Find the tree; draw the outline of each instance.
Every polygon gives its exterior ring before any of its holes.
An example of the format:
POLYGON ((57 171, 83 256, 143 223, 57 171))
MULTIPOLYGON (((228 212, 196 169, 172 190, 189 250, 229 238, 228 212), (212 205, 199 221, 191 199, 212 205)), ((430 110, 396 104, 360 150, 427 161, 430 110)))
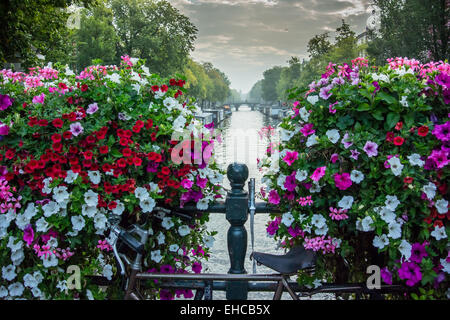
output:
POLYGON ((308 51, 310 57, 317 57, 325 54, 330 50, 332 46, 328 39, 329 38, 329 34, 330 33, 326 32, 325 33, 317 35, 316 35, 311 39, 309 41, 307 47, 307 53, 308 51))
POLYGON ((297 80, 300 76, 301 72, 301 63, 298 57, 292 57, 288 62, 289 66, 284 68, 283 69, 280 75, 280 78, 277 84, 276 88, 279 100, 286 101, 288 96, 287 91, 288 90, 294 87, 297 80))
POLYGON ((168 76, 182 70, 186 62, 190 52, 194 49, 194 43, 198 29, 190 22, 189 18, 183 15, 166 0, 131 0, 127 1, 119 0, 111 0, 109 1, 114 17, 114 24, 120 40, 117 44, 117 55, 120 56, 126 54, 146 59, 151 71, 160 74, 164 76, 168 76))
POLYGON ((385 59, 397 56, 401 56, 425 61, 431 59, 436 61, 448 59, 449 54, 448 41, 450 34, 449 22, 450 3, 446 0, 410 0, 406 1, 386 0, 374 0, 374 4, 380 9, 380 30, 377 32, 371 32, 371 38, 367 51, 369 55, 375 58, 378 63, 383 63, 385 59))
POLYGON ((263 100, 262 95, 262 84, 263 80, 258 80, 252 87, 248 95, 248 99, 251 101, 256 101, 260 102, 263 100))
POLYGON ((278 96, 276 88, 277 88, 277 84, 280 78, 281 73, 283 69, 283 67, 279 66, 275 66, 270 69, 266 70, 263 74, 264 78, 262 82, 262 98, 266 101, 271 101, 273 102, 278 100, 278 96))
POLYGON ((95 0, 4 0, 0 2, 0 11, 2 19, 2 26, 0 29, 0 65, 17 62, 21 63, 23 67, 28 67, 36 64, 39 59, 37 58, 38 54, 46 55, 59 48, 66 46, 67 34, 67 29, 66 25, 69 17, 69 13, 66 9, 71 5, 81 5, 88 6, 95 2, 95 0))

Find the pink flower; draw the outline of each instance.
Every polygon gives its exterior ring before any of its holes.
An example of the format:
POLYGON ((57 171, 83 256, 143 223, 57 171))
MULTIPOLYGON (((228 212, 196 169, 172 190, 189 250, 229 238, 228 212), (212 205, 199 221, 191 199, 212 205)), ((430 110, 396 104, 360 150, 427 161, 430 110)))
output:
POLYGON ((198 186, 202 189, 204 189, 205 188, 208 181, 207 177, 206 179, 205 177, 204 179, 199 177, 197 179, 197 186, 198 186))
POLYGON ((307 124, 303 126, 300 130, 301 133, 306 137, 310 135, 315 133, 315 129, 314 131, 313 126, 315 125, 311 124, 307 124))
POLYGON ((43 104, 45 99, 45 95, 46 94, 42 93, 38 96, 34 96, 32 100, 33 103, 36 104, 43 104))
POLYGON ((336 173, 334 176, 335 184, 337 188, 341 190, 345 190, 349 188, 352 184, 352 182, 350 178, 350 174, 349 173, 345 173, 339 174, 336 173))
POLYGON ((310 178, 315 181, 319 181, 325 174, 326 168, 326 166, 324 166, 316 169, 313 173, 310 178))
POLYGON ((290 152, 288 151, 283 159, 288 165, 289 166, 291 166, 298 158, 298 152, 296 151, 290 152))
POLYGON ((276 205, 280 203, 280 197, 277 191, 273 189, 269 192, 269 196, 268 197, 269 203, 274 204, 276 205))
POLYGON ((190 189, 192 187, 193 183, 191 180, 187 179, 183 179, 181 182, 181 186, 186 189, 190 189))
POLYGON ((0 135, 8 135, 9 133, 10 127, 8 125, 2 124, 0 121, 0 135))
POLYGON ((32 227, 30 223, 24 230, 23 240, 27 243, 28 246, 30 246, 34 239, 34 232, 32 227))
POLYGON ((339 155, 335 153, 331 156, 330 160, 333 164, 339 159, 339 155))

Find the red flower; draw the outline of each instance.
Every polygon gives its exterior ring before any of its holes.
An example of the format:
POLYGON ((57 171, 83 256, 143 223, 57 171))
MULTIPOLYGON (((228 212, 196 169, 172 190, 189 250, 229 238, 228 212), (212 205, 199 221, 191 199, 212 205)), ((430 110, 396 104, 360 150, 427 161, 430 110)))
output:
POLYGON ((53 143, 52 147, 55 152, 61 152, 62 150, 62 144, 59 142, 55 142, 57 143, 53 143))
POLYGON ((124 157, 129 157, 133 154, 132 153, 131 149, 127 148, 126 148, 122 150, 122 153, 124 157))
POLYGON ((31 127, 33 127, 38 124, 38 122, 36 117, 29 117, 28 125, 31 127))
POLYGON ((81 166, 79 164, 75 164, 71 166, 71 170, 75 173, 80 173, 81 171, 81 166))
POLYGON ((42 119, 38 121, 38 125, 42 127, 44 127, 48 125, 48 121, 46 119, 42 119))
POLYGON ((403 138, 399 136, 398 136, 394 138, 394 141, 393 141, 396 146, 401 146, 404 142, 404 138, 403 138))
POLYGON ((166 167, 164 167, 161 169, 161 173, 165 175, 169 175, 170 174, 170 170, 169 168, 165 166, 166 167))
POLYGON ((151 89, 154 93, 155 92, 159 90, 159 86, 155 85, 151 87, 151 89))
POLYGON ((88 90, 88 85, 87 84, 83 84, 81 87, 81 91, 84 92, 88 90))
POLYGON ((150 129, 153 125, 153 121, 152 119, 148 119, 146 125, 145 124, 146 128, 146 129, 150 129))
POLYGON ((68 89, 67 85, 65 83, 61 82, 58 84, 58 86, 59 88, 64 90, 68 89))
POLYGON ((173 86, 177 85, 177 81, 176 80, 172 78, 172 79, 169 80, 170 85, 173 86))
POLYGON ((111 201, 108 205, 108 209, 111 210, 115 209, 117 206, 117 202, 113 201, 111 201))
POLYGON ((156 133, 154 132, 152 133, 151 134, 151 141, 154 141, 152 142, 156 141, 156 133))
POLYGON ((51 136, 51 141, 52 139, 53 143, 61 142, 62 138, 60 134, 56 133, 51 136))
POLYGON ((403 126, 403 122, 398 122, 395 127, 396 130, 401 130, 403 126))
POLYGON ((69 104, 73 104, 73 97, 69 97, 68 96, 67 101, 69 104))
POLYGON ((168 88, 168 86, 164 84, 161 86, 161 91, 163 92, 167 92, 168 88))
POLYGON ((428 126, 422 126, 418 128, 418 135, 422 137, 424 137, 428 134, 429 130, 428 126))
POLYGON ((70 131, 65 131, 63 134, 63 138, 67 140, 68 138, 69 140, 72 136, 72 132, 70 131))
POLYGON ((109 150, 108 146, 100 146, 99 150, 100 154, 106 154, 110 151, 109 150))
POLYGON ((120 158, 117 162, 117 165, 122 168, 126 167, 126 160, 124 158, 120 158))
POLYGON ((133 160, 134 165, 137 166, 141 166, 142 164, 142 159, 138 157, 134 157, 133 160))
POLYGON ((386 141, 391 142, 393 142, 394 138, 394 133, 392 132, 387 132, 386 137, 386 141))
POLYGON ((404 183, 409 184, 411 184, 414 180, 414 178, 408 176, 404 178, 404 183))
POLYGON ((62 128, 63 124, 63 120, 59 118, 57 118, 53 120, 52 123, 54 127, 58 128, 62 128))
POLYGON ((96 138, 92 135, 90 135, 86 137, 86 141, 90 144, 94 144, 96 142, 96 138))
POLYGON ((84 159, 82 163, 84 167, 89 168, 92 166, 92 161, 89 159, 84 159))
POLYGON ((85 152, 84 153, 84 158, 88 160, 92 159, 93 155, 93 152, 89 150, 85 152))
POLYGON ((14 150, 10 149, 6 151, 5 156, 6 158, 11 160, 12 159, 14 158, 15 154, 14 150))

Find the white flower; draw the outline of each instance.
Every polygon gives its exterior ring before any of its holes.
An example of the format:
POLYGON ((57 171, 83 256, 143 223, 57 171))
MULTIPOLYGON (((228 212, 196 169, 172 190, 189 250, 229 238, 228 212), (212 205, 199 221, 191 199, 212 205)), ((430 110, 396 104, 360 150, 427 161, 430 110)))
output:
POLYGON ((110 264, 106 264, 103 269, 102 275, 108 279, 109 280, 111 280, 113 275, 112 266, 110 264))
POLYGON ((169 246, 169 251, 172 252, 177 252, 179 250, 179 246, 177 244, 173 244, 169 246))
POLYGON ((84 199, 86 204, 89 206, 97 206, 98 204, 98 194, 91 190, 88 190, 84 195, 84 199))
POLYGON ((85 204, 83 204, 82 207, 82 212, 81 210, 82 215, 86 216, 90 218, 94 217, 97 212, 98 211, 96 207, 92 206, 88 206, 85 204))
POLYGON ((140 202, 140 206, 142 210, 144 213, 151 212, 155 206, 156 204, 155 200, 152 198, 148 198, 140 202))
POLYGON ((308 122, 310 114, 305 107, 303 107, 299 109, 299 114, 303 121, 308 122))
POLYGON ((63 186, 58 186, 53 189, 53 198, 57 203, 62 202, 68 199, 69 199, 70 195, 67 191, 67 187, 63 186))
POLYGON ((52 188, 49 187, 50 183, 52 182, 52 178, 50 177, 43 179, 44 188, 43 186, 42 191, 42 192, 46 194, 48 194, 52 192, 52 188))
POLYGON ((16 282, 8 286, 8 288, 10 296, 20 296, 22 295, 25 288, 24 288, 23 284, 19 282, 16 282))
POLYGON ((204 243, 207 248, 212 248, 214 244, 215 239, 214 238, 213 236, 209 235, 203 238, 204 243))
POLYGON ((24 255, 24 251, 23 248, 12 253, 10 257, 13 264, 17 266, 19 266, 23 261, 25 257, 24 255))
POLYGON ((104 77, 115 83, 120 83, 120 75, 117 73, 111 73, 113 74, 109 74, 106 76, 104 77))
POLYGON ((161 232, 159 232, 157 237, 156 238, 157 241, 159 245, 164 244, 165 242, 165 235, 161 232))
POLYGON ((33 295, 33 297, 38 298, 43 298, 43 294, 41 290, 37 287, 35 287, 31 289, 31 291, 33 295))
POLYGON ((388 75, 380 73, 379 75, 374 73, 372 74, 371 75, 374 81, 382 81, 388 83, 390 83, 390 79, 388 75))
POLYGON ((186 118, 181 115, 180 115, 174 120, 173 125, 173 130, 178 132, 182 132, 185 126, 186 122, 186 118))
POLYGON ((395 176, 399 176, 401 173, 404 166, 401 164, 400 159, 396 157, 392 157, 392 158, 388 160, 388 162, 392 171, 395 176))
POLYGON ((388 208, 387 207, 383 207, 379 212, 379 214, 382 220, 389 224, 390 223, 394 222, 396 217, 395 213, 388 208))
POLYGON ((390 238, 397 239, 401 237, 401 225, 395 222, 392 222, 388 224, 388 231, 389 229, 388 235, 390 238))
POLYGON ((301 182, 308 178, 308 172, 305 170, 297 170, 295 177, 299 182, 301 182))
POLYGON ((47 232, 49 228, 49 224, 47 222, 44 217, 42 217, 36 221, 36 231, 39 232, 47 232))
POLYGON ((0 289, 0 298, 4 298, 4 297, 8 296, 9 292, 8 294, 8 290, 5 286, 1 286, 0 289))
POLYGON ((29 219, 36 215, 37 211, 34 203, 29 203, 26 209, 23 214, 29 219))
POLYGON ((326 235, 328 231, 328 228, 326 224, 322 226, 323 227, 317 228, 315 230, 315 234, 319 236, 324 235, 326 235))
POLYGON ((72 224, 73 228, 73 230, 80 231, 84 228, 85 224, 85 221, 83 217, 79 216, 72 216, 71 219, 72 224))
POLYGON ((306 146, 309 147, 310 147, 318 143, 318 138, 316 134, 313 134, 309 136, 306 142, 306 146))
POLYGON ((58 259, 55 254, 50 254, 46 256, 46 255, 41 256, 42 261, 45 268, 47 268, 54 267, 58 265, 58 259))
POLYGON ((51 201, 48 202, 48 203, 42 206, 42 208, 44 212, 44 216, 47 217, 48 217, 54 214, 58 213, 59 209, 60 211, 60 207, 57 202, 51 201))
POLYGON ((5 214, 1 214, 0 217, 0 228, 5 228, 5 229, 9 227, 11 220, 9 220, 7 216, 5 214))
POLYGON ((332 130, 328 130, 326 133, 327 136, 331 143, 332 142, 334 144, 339 140, 340 136, 339 131, 335 129, 330 129, 332 130))
POLYGON ((196 208, 199 210, 206 210, 208 209, 208 205, 211 199, 209 197, 205 197, 201 199, 196 203, 196 208))
POLYGON ((100 171, 96 170, 97 171, 88 171, 88 176, 91 182, 96 185, 100 183, 101 181, 101 175, 100 171))
POLYGON ((313 181, 311 188, 309 190, 310 193, 317 193, 321 191, 321 186, 320 188, 319 182, 315 181, 313 181))
POLYGON ((400 99, 400 104, 405 107, 409 107, 408 101, 407 100, 407 96, 402 96, 401 101, 400 99))
POLYGON ((446 231, 444 226, 440 227, 439 226, 435 226, 435 228, 431 233, 432 236, 437 240, 439 240, 447 238, 447 236, 446 231))
POLYGON ((311 104, 314 105, 319 101, 319 97, 316 95, 310 95, 307 97, 307 101, 311 104))
POLYGON ((15 222, 19 229, 24 230, 26 226, 30 223, 30 218, 29 218, 24 214, 21 214, 17 215, 15 222))
POLYGON ((174 222, 173 222, 171 217, 164 217, 162 220, 161 226, 167 230, 168 230, 174 226, 174 222))
POLYGON ((286 227, 290 227, 291 225, 294 221, 294 219, 293 215, 289 212, 282 214, 282 218, 281 223, 283 223, 286 227))
POLYGON ((361 220, 361 223, 362 231, 366 232, 373 231, 375 228, 372 226, 373 222, 372 218, 370 216, 366 216, 365 218, 361 220))
POLYGON ((35 277, 31 274, 27 273, 23 278, 24 284, 27 287, 32 288, 37 287, 39 283, 38 282, 35 277))
POLYGON ((315 226, 317 228, 322 228, 326 223, 326 219, 320 214, 315 214, 312 216, 311 223, 311 224, 315 226))
POLYGON ((386 198, 385 204, 388 209, 392 211, 396 211, 395 210, 400 203, 400 202, 396 196, 387 195, 386 198))
POLYGON ((51 238, 47 241, 46 245, 47 245, 51 248, 53 249, 58 247, 58 240, 56 238, 52 237, 49 237, 51 238))
POLYGON ((65 280, 61 280, 60 282, 59 280, 56 286, 60 291, 61 292, 66 291, 64 290, 68 289, 67 285, 67 281, 65 280))
POLYGON ((436 201, 435 206, 438 212, 438 213, 442 214, 446 214, 448 211, 448 201, 444 199, 441 199, 436 201))
POLYGON ((435 184, 431 182, 430 181, 427 185, 423 186, 422 190, 426 195, 429 200, 432 200, 435 196, 436 192, 436 188, 437 189, 435 184))
POLYGON ((382 249, 389 244, 389 240, 387 236, 384 234, 380 235, 382 236, 375 236, 373 240, 373 246, 377 248, 382 249))
POLYGON ((290 131, 280 127, 278 130, 280 135, 280 139, 282 142, 286 142, 290 140, 295 134, 295 132, 294 131, 290 131))
POLYGON ((350 177, 351 181, 356 183, 358 184, 364 180, 364 174, 360 171, 356 170, 352 170, 351 173, 350 177))
POLYGON ((284 186, 287 176, 280 173, 277 179, 277 184, 281 189, 286 190, 286 187, 284 186))
POLYGON ((146 188, 142 187, 137 187, 134 193, 135 197, 141 201, 143 201, 150 197, 149 193, 146 188))
POLYGON ((410 243, 403 239, 400 244, 398 248, 401 253, 402 257, 404 257, 408 261, 411 255, 412 246, 410 243))
POLYGON ((407 157, 409 161, 412 166, 416 166, 423 167, 425 163, 422 159, 421 161, 421 156, 419 154, 415 153, 407 157))
POLYGON ((116 200, 116 207, 111 210, 113 214, 117 215, 121 215, 125 209, 125 205, 119 200, 116 200))
POLYGON ((349 210, 352 206, 354 199, 352 196, 344 196, 338 203, 338 205, 340 208, 349 210))
POLYGON ((187 235, 191 232, 191 230, 188 225, 183 225, 178 228, 178 233, 183 237, 187 235))
POLYGON ((2 267, 2 276, 4 280, 10 281, 14 279, 17 275, 15 271, 16 267, 14 265, 10 264, 10 265, 2 267))
POLYGON ((12 252, 14 252, 23 248, 23 241, 20 240, 16 242, 16 240, 17 238, 13 236, 10 236, 8 240, 8 242, 7 247, 11 249, 12 252))
POLYGON ((440 263, 443 267, 442 271, 447 272, 445 273, 450 274, 450 263, 446 261, 448 260, 446 259, 440 259, 440 263))
POLYGON ((99 213, 95 215, 94 220, 94 225, 97 230, 102 230, 106 229, 106 225, 107 221, 106 215, 102 214, 103 213, 99 213))
POLYGON ((151 251, 151 260, 156 261, 154 262, 158 263, 162 260, 161 251, 159 250, 153 250, 155 251, 151 251))
POLYGON ((67 173, 67 175, 65 179, 63 180, 67 183, 71 184, 75 181, 78 176, 78 173, 74 173, 72 170, 68 170, 67 173))

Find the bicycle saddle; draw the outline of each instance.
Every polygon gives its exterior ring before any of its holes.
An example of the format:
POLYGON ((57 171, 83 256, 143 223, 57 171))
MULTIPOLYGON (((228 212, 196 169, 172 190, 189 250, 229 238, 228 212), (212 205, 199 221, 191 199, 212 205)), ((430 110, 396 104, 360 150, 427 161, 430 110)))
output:
POLYGON ((297 246, 290 249, 286 254, 282 255, 276 255, 258 252, 253 252, 250 257, 250 259, 255 259, 257 263, 263 265, 280 273, 281 274, 293 274, 300 270, 311 268, 315 267, 316 255, 313 251, 307 250, 302 246, 297 246))

